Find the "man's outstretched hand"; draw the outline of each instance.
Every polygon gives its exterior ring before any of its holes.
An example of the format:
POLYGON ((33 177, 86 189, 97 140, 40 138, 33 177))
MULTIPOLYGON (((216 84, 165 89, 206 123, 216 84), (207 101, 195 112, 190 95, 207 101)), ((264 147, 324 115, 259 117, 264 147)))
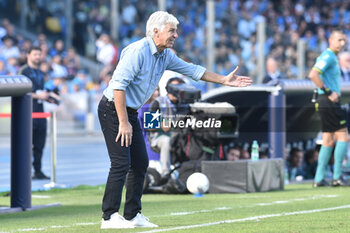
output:
POLYGON ((238 71, 239 67, 237 66, 231 73, 225 76, 224 80, 225 81, 221 84, 234 87, 245 87, 251 85, 253 81, 252 80, 250 77, 245 76, 241 76, 234 74, 238 71))

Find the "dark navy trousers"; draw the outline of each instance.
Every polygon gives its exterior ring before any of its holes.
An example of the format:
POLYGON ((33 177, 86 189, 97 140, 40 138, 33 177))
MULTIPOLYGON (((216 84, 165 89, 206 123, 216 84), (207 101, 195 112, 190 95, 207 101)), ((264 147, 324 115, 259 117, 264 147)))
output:
POLYGON ((124 209, 124 218, 129 220, 136 216, 141 210, 141 200, 145 176, 148 166, 148 158, 145 144, 142 132, 138 118, 137 111, 128 111, 128 118, 133 130, 132 143, 129 147, 121 146, 120 141, 116 142, 115 140, 118 133, 119 122, 114 104, 113 102, 109 101, 103 97, 98 106, 98 114, 101 127, 105 140, 110 160, 110 168, 102 204, 103 217, 105 220, 109 219, 112 214, 119 211, 121 203, 123 187, 126 181, 126 199, 124 209))

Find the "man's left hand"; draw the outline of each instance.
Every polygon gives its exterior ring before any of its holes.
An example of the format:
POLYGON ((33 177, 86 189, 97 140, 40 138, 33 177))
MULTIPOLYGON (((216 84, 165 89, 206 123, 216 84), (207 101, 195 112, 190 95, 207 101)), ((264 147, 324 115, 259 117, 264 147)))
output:
POLYGON ((244 76, 240 76, 235 74, 237 71, 239 67, 237 66, 233 71, 224 78, 225 80, 223 84, 224 85, 235 87, 245 87, 251 85, 253 81, 252 80, 250 77, 244 76))
POLYGON ((337 93, 336 92, 332 92, 328 97, 330 101, 334 102, 332 103, 337 103, 339 101, 339 97, 337 93))

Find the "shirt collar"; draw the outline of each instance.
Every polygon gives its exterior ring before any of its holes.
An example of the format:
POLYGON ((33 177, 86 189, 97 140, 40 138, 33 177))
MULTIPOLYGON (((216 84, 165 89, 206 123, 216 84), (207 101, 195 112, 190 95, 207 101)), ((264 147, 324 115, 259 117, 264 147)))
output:
POLYGON ((336 55, 334 51, 329 48, 326 49, 330 51, 334 54, 335 55, 336 55))
POLYGON ((160 53, 159 53, 155 44, 152 38, 150 37, 146 37, 148 44, 149 44, 152 55, 159 56, 164 56, 165 52, 164 51, 166 50, 164 50, 160 53))

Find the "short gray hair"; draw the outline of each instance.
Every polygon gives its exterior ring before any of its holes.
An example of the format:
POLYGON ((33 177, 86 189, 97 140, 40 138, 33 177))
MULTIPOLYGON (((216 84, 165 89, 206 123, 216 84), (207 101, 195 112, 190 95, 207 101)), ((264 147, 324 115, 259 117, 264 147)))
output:
POLYGON ((350 52, 346 51, 342 51, 344 52, 339 53, 338 57, 340 58, 338 59, 345 59, 345 58, 350 56, 350 52))
POLYGON ((177 26, 179 23, 179 22, 176 18, 176 17, 169 13, 164 11, 157 11, 153 13, 152 13, 148 20, 147 19, 146 30, 146 36, 151 37, 153 38, 154 34, 153 30, 156 28, 161 31, 163 31, 167 23, 168 24, 173 24, 177 26))

